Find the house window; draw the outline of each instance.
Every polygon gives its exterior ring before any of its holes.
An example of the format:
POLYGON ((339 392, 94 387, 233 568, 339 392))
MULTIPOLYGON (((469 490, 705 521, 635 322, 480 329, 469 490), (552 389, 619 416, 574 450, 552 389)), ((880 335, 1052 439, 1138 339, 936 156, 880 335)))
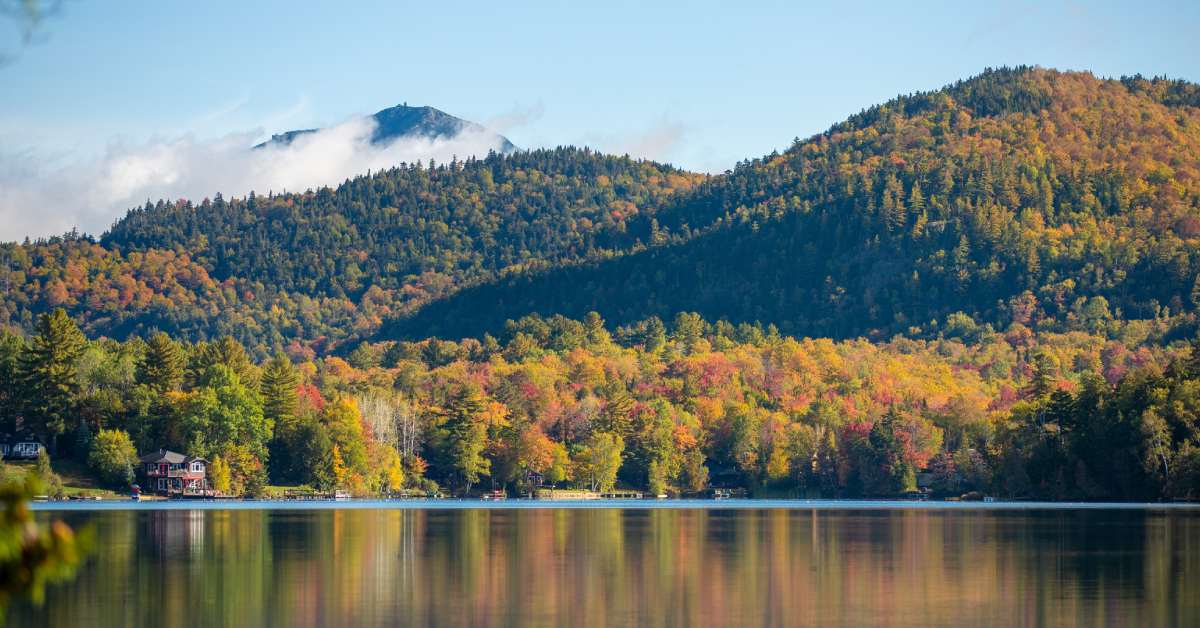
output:
POLYGON ((204 467, 201 462, 193 462, 191 468, 192 472, 204 472, 204 467))
POLYGON ((167 480, 162 478, 158 479, 158 490, 163 491, 167 491, 167 480))

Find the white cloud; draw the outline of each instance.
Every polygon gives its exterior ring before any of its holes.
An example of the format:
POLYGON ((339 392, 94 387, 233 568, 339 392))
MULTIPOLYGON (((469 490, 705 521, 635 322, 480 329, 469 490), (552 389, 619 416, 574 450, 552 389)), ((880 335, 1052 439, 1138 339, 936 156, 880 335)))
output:
POLYGON ((498 147, 495 135, 488 132, 465 132, 451 139, 402 138, 384 147, 368 143, 375 121, 365 116, 297 139, 289 146, 270 146, 256 151, 250 148, 261 132, 234 133, 210 141, 187 135, 171 138, 156 138, 139 145, 113 141, 97 159, 62 159, 25 152, 0 155, 0 242, 60 234, 74 228, 98 236, 129 209, 150 200, 186 198, 198 201, 219 192, 227 196, 242 196, 253 190, 259 193, 303 190, 324 185, 334 185, 358 174, 385 169, 403 162, 434 160, 445 162, 454 157, 481 156, 498 147))
POLYGON ((507 133, 515 129, 527 126, 541 119, 545 112, 544 104, 539 101, 532 105, 524 106, 518 105, 513 107, 510 111, 491 117, 484 122, 486 127, 502 134, 507 133))
POLYGON ((617 144, 617 151, 636 157, 668 161, 685 142, 686 127, 680 123, 664 119, 654 124, 640 133, 636 133, 622 138, 617 144))
POLYGON ((626 154, 632 157, 653 160, 666 163, 671 163, 679 160, 688 141, 689 126, 665 116, 641 129, 618 133, 593 133, 585 136, 581 142, 585 145, 595 146, 600 150, 614 154, 626 154))

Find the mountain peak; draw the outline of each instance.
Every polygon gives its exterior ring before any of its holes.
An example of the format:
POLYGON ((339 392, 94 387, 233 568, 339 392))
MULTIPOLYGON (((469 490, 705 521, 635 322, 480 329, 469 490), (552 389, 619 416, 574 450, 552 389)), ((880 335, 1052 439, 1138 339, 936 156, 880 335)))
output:
MULTIPOLYGON (((477 123, 462 119, 430 106, 410 106, 406 102, 375 112, 372 117, 376 124, 370 140, 373 145, 386 144, 401 138, 451 139, 465 132, 494 136, 499 153, 513 153, 517 148, 510 140, 477 123)), ((270 145, 289 145, 299 136, 315 132, 320 129, 301 129, 275 134, 268 140, 253 147, 260 148, 270 145)))

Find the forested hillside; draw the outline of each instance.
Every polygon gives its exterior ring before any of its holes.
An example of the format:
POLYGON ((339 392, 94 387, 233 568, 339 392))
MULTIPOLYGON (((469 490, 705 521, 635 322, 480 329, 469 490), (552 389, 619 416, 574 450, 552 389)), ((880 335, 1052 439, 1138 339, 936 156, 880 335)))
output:
POLYGON ((132 211, 97 243, 75 235, 34 243, 0 245, 0 281, 7 287, 0 303, 0 323, 30 330, 37 314, 63 306, 89 334, 123 338, 162 330, 195 340, 232 335, 265 356, 275 347, 294 341, 323 350, 346 338, 372 334, 384 319, 398 316, 470 282, 486 280, 500 272, 534 264, 547 265, 612 254, 635 246, 624 226, 631 216, 660 207, 667 198, 704 178, 665 166, 574 149, 557 149, 443 164, 413 164, 356 178, 337 187, 297 194, 157 203, 132 211))
POLYGON ((771 322, 790 334, 842 337, 935 333, 947 315, 959 311, 1002 329, 1012 322, 1062 324, 1071 319, 1144 318, 1194 311, 1200 298, 1200 92, 1194 84, 1161 80, 1101 80, 1085 74, 1022 68, 989 72, 939 91, 902 97, 866 111, 780 154, 746 162, 725 176, 711 178, 655 214, 642 214, 627 227, 634 237, 657 246, 625 256, 516 275, 460 293, 392 326, 393 335, 419 337, 432 333, 452 337, 499 329, 505 320, 533 312, 579 316, 593 309, 620 323, 692 308, 711 318, 771 322))

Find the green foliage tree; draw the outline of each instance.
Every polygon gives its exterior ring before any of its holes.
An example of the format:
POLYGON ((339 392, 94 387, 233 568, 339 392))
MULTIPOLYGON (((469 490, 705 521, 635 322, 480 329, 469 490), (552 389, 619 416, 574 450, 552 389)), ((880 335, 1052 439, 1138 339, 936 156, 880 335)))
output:
MULTIPOLYGON (((348 397, 340 397, 326 405, 322 420, 328 432, 331 445, 337 449, 339 457, 344 465, 347 479, 352 474, 364 479, 368 470, 368 456, 363 434, 361 414, 354 400, 348 397)), ((344 480, 340 484, 345 485, 344 480)))
POLYGON ((683 488, 692 493, 699 493, 707 487, 709 479, 709 471, 705 463, 704 453, 697 447, 689 450, 683 457, 683 488))
POLYGON ((103 482, 111 486, 125 488, 133 475, 133 469, 138 461, 136 450, 129 434, 121 430, 102 429, 96 436, 87 459, 89 466, 103 482))
POLYGON ((64 494, 64 487, 61 478, 53 471, 49 455, 44 448, 38 452, 35 469, 35 474, 40 480, 41 484, 44 488, 47 496, 54 498, 61 498, 64 494))
POLYGON ((233 495, 231 470, 229 466, 221 456, 218 455, 213 457, 208 469, 208 480, 213 490, 222 495, 233 495))
POLYGON ((206 457, 222 453, 232 446, 245 447, 250 454, 261 461, 267 457, 267 447, 273 428, 272 422, 263 415, 262 402, 257 392, 246 386, 232 369, 222 364, 215 364, 206 371, 202 386, 187 399, 182 419, 187 450, 206 457))
POLYGON ((604 432, 595 432, 575 455, 576 470, 574 474, 576 479, 593 492, 604 492, 612 489, 615 483, 618 471, 621 467, 624 442, 619 436, 604 432))

